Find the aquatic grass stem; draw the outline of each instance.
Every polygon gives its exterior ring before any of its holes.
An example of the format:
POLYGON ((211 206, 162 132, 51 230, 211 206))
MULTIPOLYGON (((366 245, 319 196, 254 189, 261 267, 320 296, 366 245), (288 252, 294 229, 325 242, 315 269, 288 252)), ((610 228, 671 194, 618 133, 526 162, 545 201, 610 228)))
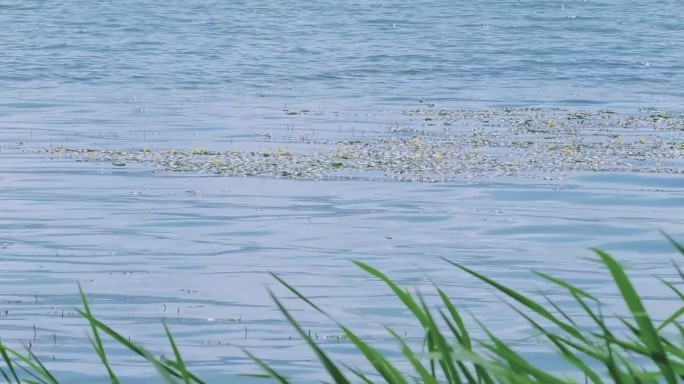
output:
MULTIPOLYGON (((588 381, 595 384, 612 383, 639 384, 684 382, 684 327, 679 320, 684 314, 684 293, 672 282, 660 279, 679 300, 679 306, 659 324, 650 317, 636 289, 620 264, 606 252, 594 250, 601 265, 605 266, 627 307, 629 316, 616 316, 617 326, 608 323, 599 298, 561 279, 536 271, 537 276, 563 289, 593 322, 591 330, 579 325, 568 312, 542 292, 545 302, 539 302, 484 275, 453 261, 445 260, 451 265, 502 293, 511 300, 504 301, 550 344, 556 353, 588 381), (672 334, 673 328, 678 333, 674 339, 672 334)), ((336 362, 301 326, 273 293, 269 293, 277 308, 318 358, 324 371, 335 383, 348 384, 353 376, 365 383, 407 384, 417 382, 428 384, 512 383, 567 384, 577 382, 563 375, 558 375, 539 367, 489 329, 475 316, 475 322, 486 336, 481 340, 473 337, 456 304, 442 289, 435 287, 439 297, 440 309, 429 306, 420 292, 413 294, 401 288, 386 275, 371 266, 355 261, 359 268, 382 281, 423 328, 422 352, 417 352, 394 330, 386 328, 412 371, 408 372, 399 369, 398 364, 373 346, 370 340, 361 337, 351 329, 339 323, 320 307, 277 275, 272 275, 276 280, 312 308, 334 321, 361 357, 376 372, 371 374, 342 362, 336 362)), ((162 356, 158 358, 146 349, 130 341, 95 317, 83 289, 78 285, 83 309, 75 309, 88 323, 92 333, 88 337, 111 383, 120 383, 106 354, 102 337, 109 336, 120 346, 137 354, 154 367, 161 380, 166 383, 200 384, 205 382, 190 371, 168 326, 163 325, 174 359, 162 356)), ((55 384, 60 383, 29 346, 23 354, 0 341, 0 375, 8 383, 36 383, 55 384)), ((249 351, 242 350, 265 373, 246 376, 272 379, 281 384, 298 382, 280 374, 272 366, 249 351)), ((679 253, 684 257, 684 248, 669 236, 665 235, 679 253)), ((680 282, 684 282, 684 274, 675 262, 680 282)))

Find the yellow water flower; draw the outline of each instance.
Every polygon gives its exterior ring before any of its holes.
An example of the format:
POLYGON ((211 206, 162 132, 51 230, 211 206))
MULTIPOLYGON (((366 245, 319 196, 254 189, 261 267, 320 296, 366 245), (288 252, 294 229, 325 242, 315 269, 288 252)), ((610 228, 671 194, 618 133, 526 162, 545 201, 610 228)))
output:
POLYGON ((435 162, 439 164, 440 163, 441 163, 443 159, 443 155, 441 154, 435 154, 433 157, 435 162))

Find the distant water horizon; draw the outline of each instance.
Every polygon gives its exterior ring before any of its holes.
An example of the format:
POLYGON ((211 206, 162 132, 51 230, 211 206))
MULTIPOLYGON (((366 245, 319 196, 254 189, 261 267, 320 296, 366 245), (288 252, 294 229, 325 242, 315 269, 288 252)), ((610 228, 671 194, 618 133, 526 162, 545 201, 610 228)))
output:
POLYGON ((14 96, 41 99, 41 93, 62 97, 90 95, 111 98, 147 97, 172 93, 223 96, 268 96, 282 103, 291 100, 341 100, 383 103, 408 103, 423 98, 452 103, 577 105, 650 105, 656 102, 674 104, 684 97, 684 24, 678 15, 684 14, 684 4, 673 1, 640 2, 613 0, 585 1, 483 1, 458 4, 450 1, 374 1, 352 2, 325 1, 308 4, 292 1, 166 2, 163 8, 153 3, 130 1, 93 3, 76 0, 45 3, 36 1, 0 3, 0 22, 6 31, 0 41, 2 47, 0 85, 4 90, 1 102, 6 103, 14 96))

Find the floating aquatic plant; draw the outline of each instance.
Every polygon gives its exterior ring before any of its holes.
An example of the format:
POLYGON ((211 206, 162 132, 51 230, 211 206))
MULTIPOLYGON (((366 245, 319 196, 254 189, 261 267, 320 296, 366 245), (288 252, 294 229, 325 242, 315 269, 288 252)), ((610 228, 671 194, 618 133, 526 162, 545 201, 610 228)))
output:
MULTIPOLYGON (((110 163, 143 163, 169 171, 199 172, 223 176, 268 176, 310 179, 345 177, 367 178, 365 174, 372 171, 374 178, 408 181, 449 181, 505 175, 534 178, 568 178, 575 172, 637 172, 684 173, 681 161, 684 157, 684 116, 660 111, 647 110, 641 114, 624 116, 610 112, 558 111, 522 108, 500 110, 465 111, 451 110, 425 110, 405 111, 406 116, 420 118, 420 125, 400 128, 398 124, 382 134, 369 135, 357 140, 309 142, 299 150, 290 150, 280 147, 265 151, 255 151, 227 148, 219 153, 204 148, 153 150, 146 147, 142 150, 116 150, 70 148, 62 145, 47 149, 33 148, 34 153, 48 153, 54 157, 72 158, 82 161, 100 161, 110 163), (350 172, 335 172, 343 169, 350 172)), ((269 134, 259 139, 278 145, 289 136, 279 138, 269 134)), ((291 135, 289 125, 286 134, 291 135)))

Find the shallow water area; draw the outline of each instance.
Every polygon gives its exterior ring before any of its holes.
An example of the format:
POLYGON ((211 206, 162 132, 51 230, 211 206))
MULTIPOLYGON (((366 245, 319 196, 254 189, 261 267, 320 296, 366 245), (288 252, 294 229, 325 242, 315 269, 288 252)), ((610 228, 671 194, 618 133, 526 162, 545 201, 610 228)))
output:
MULTIPOLYGON (((83 321, 72 310, 78 303, 76 281, 82 284, 98 317, 125 335, 157 352, 168 352, 160 321, 168 322, 190 364, 206 376, 258 372, 239 350, 243 346, 301 378, 320 379, 318 365, 267 297, 266 288, 274 289, 309 330, 340 359, 358 364, 349 343, 338 338, 339 330, 280 289, 268 272, 278 274, 381 348, 392 349, 394 343, 380 325, 391 326, 410 337, 421 333, 386 287, 351 264, 351 260, 361 260, 386 272, 400 283, 429 292, 430 278, 488 325, 504 324, 500 336, 533 355, 537 349, 535 337, 517 316, 502 317, 502 305, 492 291, 460 275, 440 258, 455 260, 534 296, 529 269, 539 269, 601 294, 611 306, 621 304, 604 272, 588 259, 592 245, 614 253, 645 283, 647 275, 674 276, 670 261, 676 256, 657 230, 661 229, 681 239, 684 195, 680 174, 584 174, 568 180, 543 181, 515 178, 500 178, 454 183, 405 183, 374 181, 309 181, 265 178, 229 178, 183 173, 158 173, 144 165, 121 168, 62 160, 49 162, 28 154, 0 155, 2 188, 2 311, 3 341, 12 344, 31 341, 33 350, 58 370, 90 372, 98 368, 86 341, 83 321)), ((651 290, 652 283, 642 284, 656 316, 667 313, 665 289, 651 290)), ((135 365, 135 359, 112 346, 115 362, 135 365)), ((142 367, 132 378, 151 374, 142 367)))

